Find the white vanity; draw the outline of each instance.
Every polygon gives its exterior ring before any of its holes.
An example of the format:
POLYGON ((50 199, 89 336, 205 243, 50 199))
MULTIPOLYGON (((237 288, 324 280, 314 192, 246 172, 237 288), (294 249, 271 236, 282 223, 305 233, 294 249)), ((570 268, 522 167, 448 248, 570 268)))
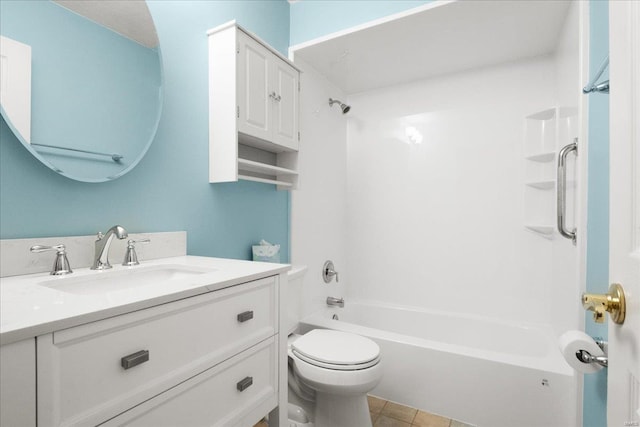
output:
POLYGON ((2 370, 0 420, 1 426, 93 426, 97 425, 168 426, 251 426, 271 411, 271 418, 275 423, 286 418, 286 362, 286 336, 280 337, 281 291, 286 284, 287 265, 201 257, 181 256, 147 261, 136 267, 114 266, 113 270, 98 272, 80 267, 72 274, 60 278, 41 273, 3 278, 0 285, 1 293, 0 365, 2 370))

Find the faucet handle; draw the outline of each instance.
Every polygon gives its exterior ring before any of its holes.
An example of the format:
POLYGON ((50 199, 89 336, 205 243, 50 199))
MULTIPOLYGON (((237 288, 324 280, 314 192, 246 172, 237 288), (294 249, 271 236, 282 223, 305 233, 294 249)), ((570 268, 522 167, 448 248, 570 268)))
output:
POLYGON ((35 253, 39 253, 49 251, 57 251, 56 258, 55 258, 53 267, 50 273, 52 275, 63 275, 68 274, 73 272, 70 266, 66 253, 66 247, 62 244, 51 246, 39 245, 35 245, 30 248, 30 252, 35 253))
POLYGON ((138 260, 137 255, 135 248, 135 243, 149 243, 151 239, 144 239, 134 240, 132 239, 128 240, 128 244, 123 263, 122 266, 131 266, 140 265, 138 260))
POLYGON ((40 245, 35 245, 30 248, 30 252, 34 253, 38 253, 55 250, 59 252, 65 252, 65 245, 61 244, 57 245, 50 246, 40 245))

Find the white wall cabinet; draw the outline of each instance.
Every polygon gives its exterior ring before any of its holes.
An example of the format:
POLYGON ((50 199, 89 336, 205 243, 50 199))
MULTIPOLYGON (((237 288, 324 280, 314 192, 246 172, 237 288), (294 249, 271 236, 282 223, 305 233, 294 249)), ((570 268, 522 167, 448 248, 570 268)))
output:
POLYGON ((281 189, 295 188, 297 181, 297 153, 300 139, 299 126, 299 111, 300 71, 289 61, 257 37, 231 22, 208 32, 209 42, 209 88, 210 164, 209 181, 213 183, 237 181, 243 179, 276 184, 281 189))

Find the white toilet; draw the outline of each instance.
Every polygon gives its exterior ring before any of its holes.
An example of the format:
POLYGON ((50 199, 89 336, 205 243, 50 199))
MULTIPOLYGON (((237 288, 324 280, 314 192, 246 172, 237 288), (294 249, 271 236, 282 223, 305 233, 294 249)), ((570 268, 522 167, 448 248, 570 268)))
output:
MULTIPOLYGON (((291 426, 338 427, 371 427, 371 422, 366 395, 378 384, 382 377, 382 367, 380 361, 380 350, 377 344, 370 339, 355 334, 331 330, 315 329, 303 335, 290 335, 288 348, 289 360, 289 393, 291 426)), ((287 318, 289 335, 296 329, 300 316, 302 285, 306 267, 295 267, 289 272, 288 279, 287 318)))

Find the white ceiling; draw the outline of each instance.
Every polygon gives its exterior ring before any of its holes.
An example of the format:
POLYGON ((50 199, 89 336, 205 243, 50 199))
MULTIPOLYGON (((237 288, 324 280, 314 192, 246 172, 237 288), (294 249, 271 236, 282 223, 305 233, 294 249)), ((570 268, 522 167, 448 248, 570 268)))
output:
POLYGON ((292 47, 291 52, 294 58, 302 58, 348 94, 432 77, 550 53, 554 51, 571 2, 551 0, 541 1, 519 0, 463 0, 451 2, 435 2, 406 13, 401 17, 372 25, 357 31, 347 31, 316 42, 311 42, 292 47))
POLYGON ((52 0, 57 4, 76 13, 142 45, 149 48, 155 48, 159 44, 154 24, 146 3, 144 0, 52 0))

